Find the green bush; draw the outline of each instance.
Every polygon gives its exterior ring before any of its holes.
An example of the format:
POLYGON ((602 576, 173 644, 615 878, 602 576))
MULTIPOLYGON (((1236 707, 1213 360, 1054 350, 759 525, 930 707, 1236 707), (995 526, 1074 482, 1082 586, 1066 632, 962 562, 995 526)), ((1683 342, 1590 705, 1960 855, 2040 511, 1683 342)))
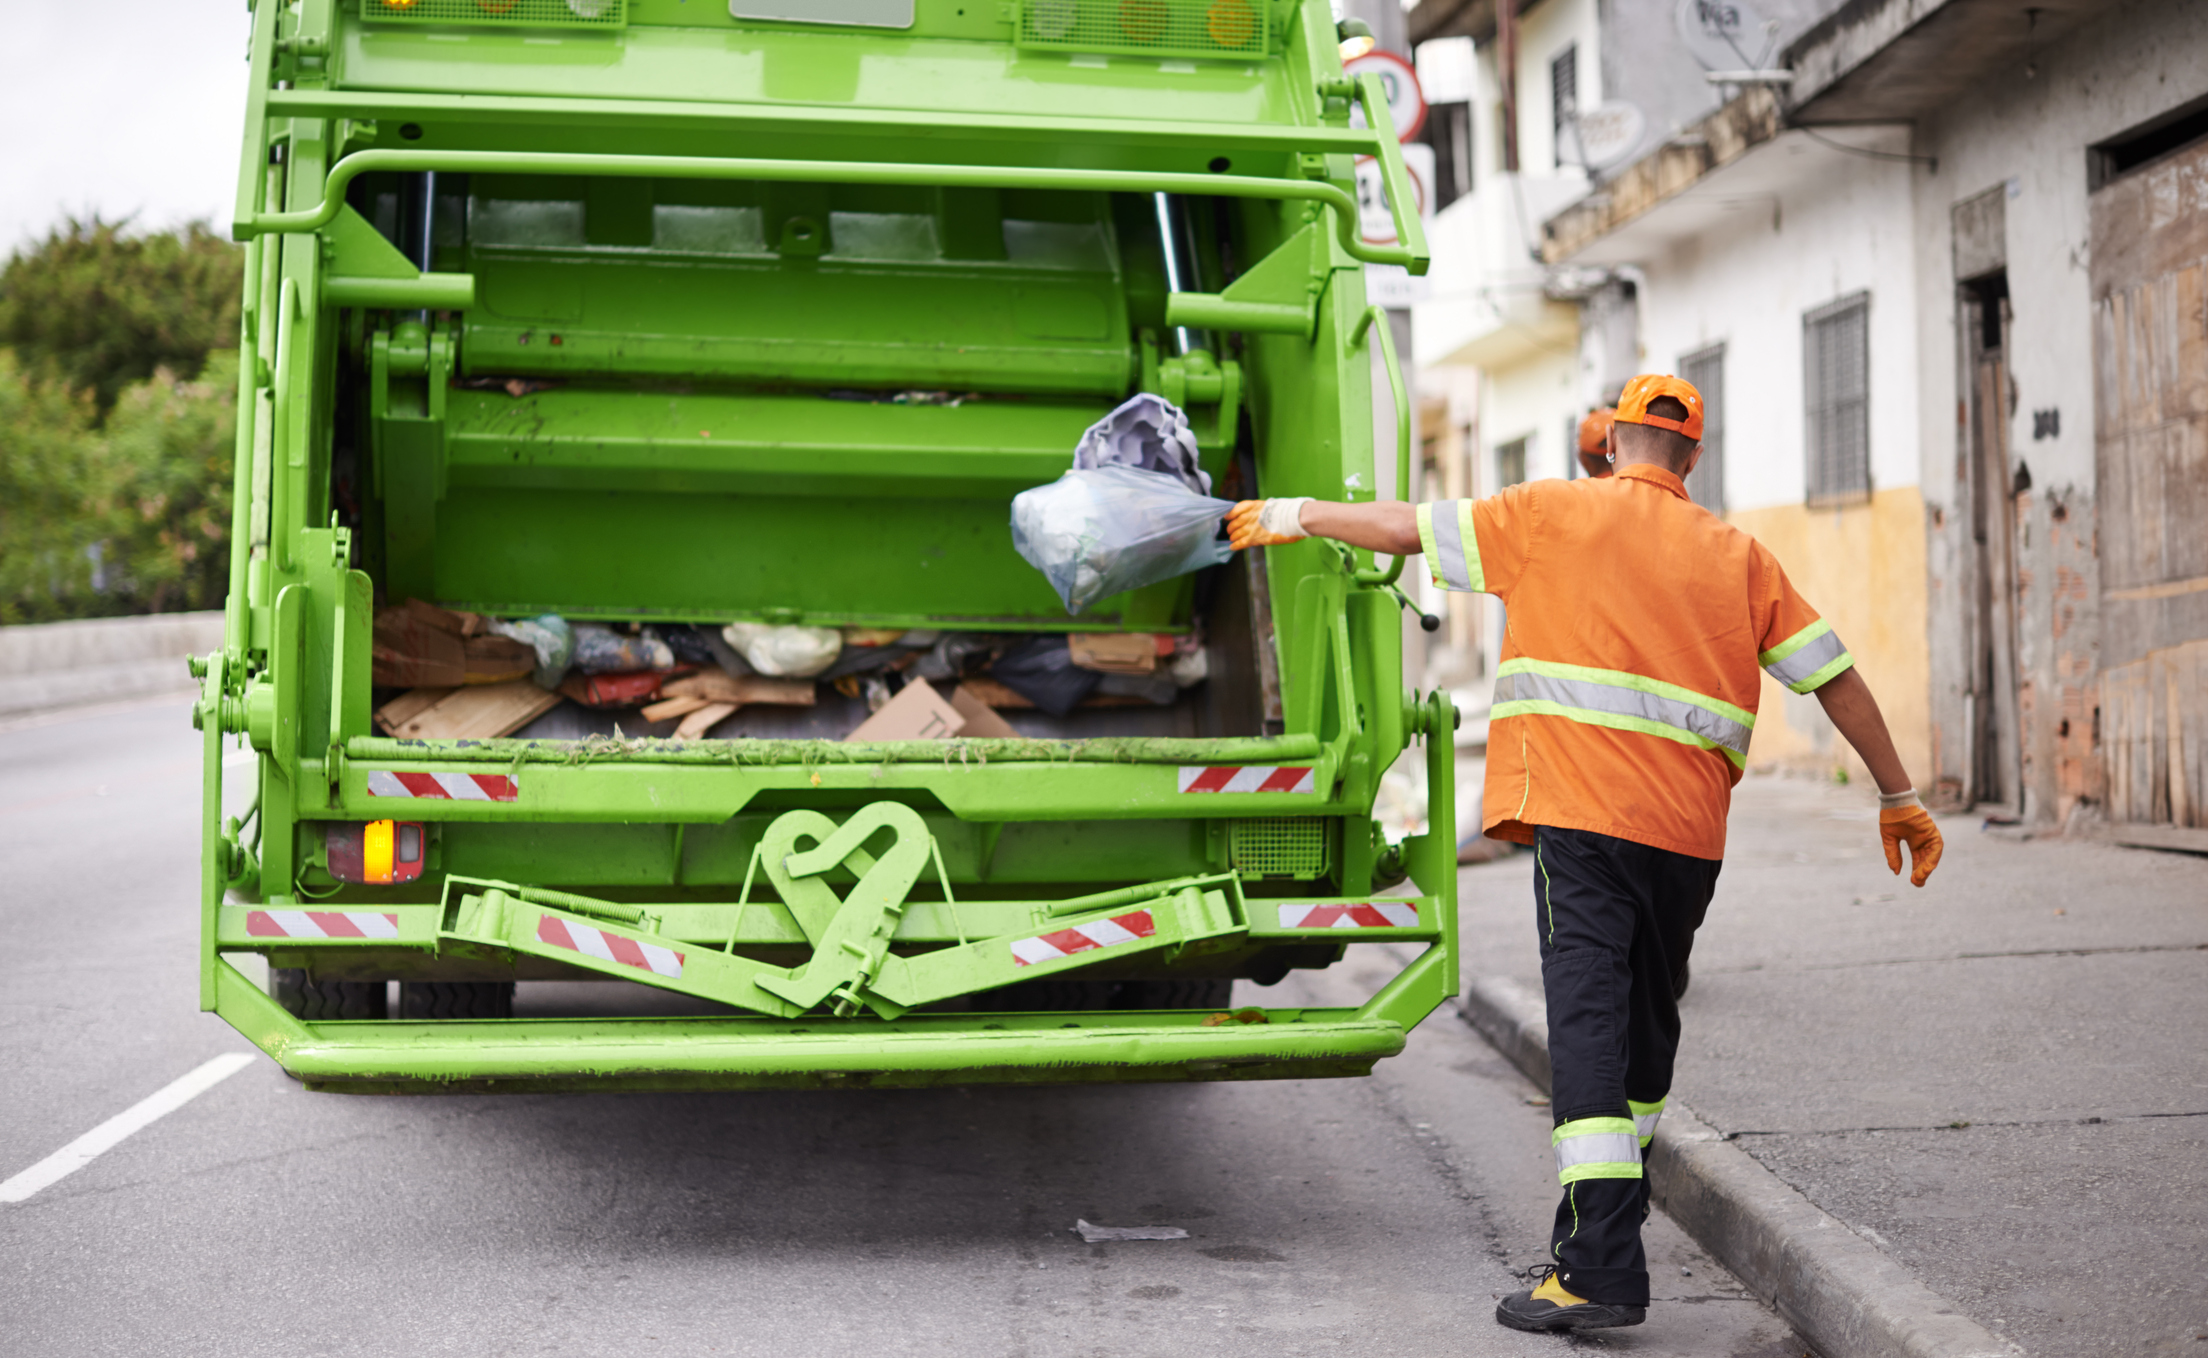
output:
POLYGON ((196 222, 174 232, 129 233, 126 224, 68 218, 39 244, 12 257, 0 275, 0 344, 13 348, 26 367, 75 389, 92 391, 101 414, 112 408, 126 385, 150 379, 162 367, 187 378, 196 377, 210 352, 237 344, 244 251, 196 222))
POLYGON ((226 590, 232 484, 237 338, 243 252, 196 224, 175 232, 130 234, 118 224, 69 220, 0 270, 0 624, 218 607, 226 590))
POLYGON ((121 390, 104 427, 97 425, 91 396, 32 378, 6 350, 0 350, 0 624, 220 607, 226 589, 235 421, 235 355, 225 352, 210 356, 198 381, 181 382, 165 369, 121 390))

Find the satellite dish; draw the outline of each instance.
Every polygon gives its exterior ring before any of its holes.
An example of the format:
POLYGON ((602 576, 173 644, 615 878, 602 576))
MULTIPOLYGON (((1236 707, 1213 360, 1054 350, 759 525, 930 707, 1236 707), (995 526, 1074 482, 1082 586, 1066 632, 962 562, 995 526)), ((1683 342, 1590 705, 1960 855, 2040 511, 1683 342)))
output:
POLYGON ((1689 53, 1708 71, 1764 70, 1774 52, 1778 26, 1744 0, 1679 0, 1674 16, 1677 33, 1689 53))
POLYGON ((1598 107, 1575 115, 1575 130, 1582 163, 1588 170, 1601 170, 1622 162, 1639 148, 1646 130, 1646 117, 1636 105, 1622 100, 1608 100, 1598 107))

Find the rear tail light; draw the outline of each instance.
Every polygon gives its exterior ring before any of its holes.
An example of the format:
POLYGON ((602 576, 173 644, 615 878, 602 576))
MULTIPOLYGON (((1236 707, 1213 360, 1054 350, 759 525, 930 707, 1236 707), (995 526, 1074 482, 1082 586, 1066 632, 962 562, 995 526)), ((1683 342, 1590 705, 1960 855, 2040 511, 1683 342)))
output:
POLYGON ((342 883, 391 884, 415 881, 423 870, 425 854, 426 833, 421 823, 381 820, 367 823, 331 823, 326 830, 326 865, 330 875, 342 883))

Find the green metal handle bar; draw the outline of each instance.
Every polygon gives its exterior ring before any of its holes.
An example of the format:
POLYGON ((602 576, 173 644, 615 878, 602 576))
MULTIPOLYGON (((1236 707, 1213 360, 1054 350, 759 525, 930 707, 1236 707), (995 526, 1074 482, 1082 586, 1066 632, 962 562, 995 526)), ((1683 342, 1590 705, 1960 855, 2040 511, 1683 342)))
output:
MULTIPOLYGON (((1416 195, 1409 179, 1386 94, 1377 73, 1367 72, 1357 77, 1357 93, 1377 145, 1385 190, 1400 247, 1420 261, 1430 260, 1430 252, 1423 231, 1416 195)), ((1425 266, 1409 266, 1410 273, 1423 275, 1425 266)))
MULTIPOLYGON (((1362 347, 1368 334, 1377 334, 1394 406, 1398 448, 1395 489, 1399 498, 1408 499, 1411 464, 1411 421, 1405 386, 1392 340, 1392 331, 1384 307, 1369 305, 1352 333, 1350 349, 1362 347)), ((1400 577, 1406 557, 1397 554, 1386 569, 1354 570, 1351 578, 1357 585, 1392 587, 1400 577)))
POLYGON ((299 310, 296 279, 286 276, 281 283, 278 299, 271 419, 269 516, 270 524, 269 544, 271 563, 279 572, 291 569, 291 537, 283 528, 288 522, 291 479, 287 473, 294 450, 291 446, 291 418, 294 401, 293 395, 295 320, 299 310))
POLYGON ((754 180, 777 182, 890 184, 920 186, 1188 194, 1316 202, 1333 210, 1337 236, 1344 251, 1361 262, 1402 265, 1423 270, 1428 260, 1408 248, 1367 246, 1358 235, 1356 203, 1347 192, 1328 182, 1188 173, 1073 170, 1050 168, 542 152, 428 151, 371 149, 347 156, 331 167, 319 206, 286 212, 259 213, 237 223, 234 233, 241 240, 264 234, 313 232, 330 223, 343 207, 345 188, 360 175, 381 171, 754 180))

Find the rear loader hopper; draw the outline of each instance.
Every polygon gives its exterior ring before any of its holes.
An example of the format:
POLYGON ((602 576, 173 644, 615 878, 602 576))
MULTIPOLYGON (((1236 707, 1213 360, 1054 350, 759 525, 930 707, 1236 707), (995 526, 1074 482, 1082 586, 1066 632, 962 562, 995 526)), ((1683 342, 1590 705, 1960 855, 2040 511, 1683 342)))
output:
POLYGON ((1373 157, 1395 206, 1412 202, 1378 82, 1343 76, 1334 21, 1314 0, 495 0, 256 0, 235 235, 247 244, 234 545, 225 648, 194 662, 205 763, 200 999, 313 1088, 371 1092, 723 1088, 1271 1078, 1364 1074, 1457 987, 1450 703, 1404 690, 1400 566, 1309 540, 1109 598, 1072 617, 1010 543, 1010 499, 1063 473, 1083 430, 1137 392, 1184 410, 1216 494, 1365 498, 1409 479, 1409 416, 1385 316, 1365 303, 1364 264, 1427 265, 1416 214, 1395 208, 1399 246, 1359 238, 1354 162, 1373 157), (491 701, 471 658, 440 687, 394 660, 384 620, 406 610, 436 626, 544 616, 711 642, 730 622, 811 628, 846 645, 903 647, 899 666, 778 680, 705 664, 690 675, 696 738, 639 737, 643 715, 599 706, 612 682, 549 693, 509 676, 510 734, 443 734, 403 715, 491 701), (1145 635, 1174 672, 1053 713, 982 674, 953 694, 942 662, 1145 635), (1229 985, 1332 964, 1350 943, 1397 943, 1413 959, 1358 1008, 1226 1010, 1229 985), (848 739, 894 680, 1002 712, 944 739, 848 739), (586 1017, 514 1016, 515 985, 597 977, 684 997, 586 1017), (1391 846, 1371 816, 1380 774, 1423 740, 1432 828, 1391 846), (1375 466, 1370 375, 1376 347, 1394 393, 1392 468, 1375 466), (225 745, 250 747, 251 811, 224 815, 225 745), (265 957, 265 989, 232 961, 265 957))

